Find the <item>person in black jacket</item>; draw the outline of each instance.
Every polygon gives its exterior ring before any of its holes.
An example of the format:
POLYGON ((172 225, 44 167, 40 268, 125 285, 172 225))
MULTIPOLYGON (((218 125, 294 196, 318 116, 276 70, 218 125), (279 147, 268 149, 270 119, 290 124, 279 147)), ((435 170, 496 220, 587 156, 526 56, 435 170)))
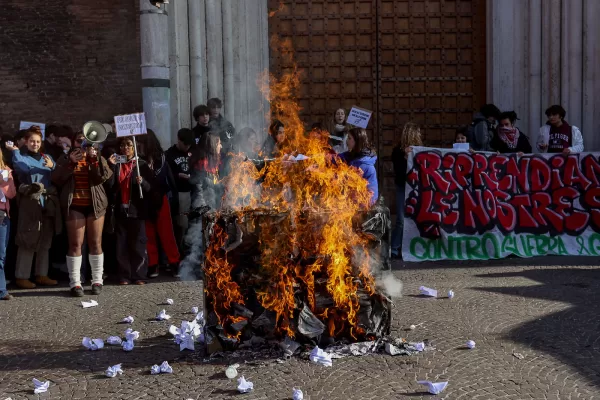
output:
POLYGON ((499 122, 499 126, 490 144, 491 148, 501 153, 517 153, 520 157, 524 154, 532 153, 532 147, 527 136, 514 126, 517 119, 517 114, 513 111, 500 113, 499 122))
POLYGON ((412 146, 421 146, 423 145, 420 127, 413 122, 408 122, 404 126, 399 143, 393 148, 392 159, 395 175, 396 197, 396 223, 392 235, 391 253, 393 258, 401 258, 404 221, 405 201, 405 191, 407 172, 407 158, 409 153, 412 152, 412 146))
POLYGON ((156 185, 152 194, 152 200, 156 207, 152 209, 146 222, 147 250, 149 263, 148 276, 153 279, 159 275, 159 254, 157 236, 160 241, 160 245, 166 256, 170 268, 177 275, 178 267, 180 260, 180 255, 174 233, 170 203, 174 207, 174 213, 178 214, 179 200, 177 193, 177 185, 160 143, 154 132, 148 128, 148 133, 142 137, 141 155, 153 172, 156 185))
POLYGON ((192 130, 194 134, 195 138, 195 144, 198 146, 205 142, 207 137, 211 130, 211 127, 209 126, 210 118, 210 112, 209 108, 205 105, 199 105, 194 108, 193 113, 193 117, 197 124, 192 130))
POLYGON ((177 187, 179 208, 177 214, 171 209, 173 225, 176 240, 179 247, 180 255, 185 254, 184 235, 188 228, 188 215, 191 205, 190 162, 191 153, 194 143, 194 135, 193 131, 187 128, 183 128, 178 131, 177 137, 178 139, 177 143, 170 148, 165 153, 166 159, 174 175, 177 187))
POLYGON ((116 155, 112 155, 108 160, 113 167, 113 176, 108 182, 114 197, 115 211, 115 224, 118 273, 120 285, 127 285, 132 281, 136 284, 141 285, 145 284, 148 266, 147 252, 146 247, 147 239, 146 235, 145 222, 149 217, 151 194, 154 186, 154 174, 146 162, 142 159, 136 160, 134 154, 134 143, 130 137, 119 138, 118 144, 121 154, 126 156, 127 161, 123 163, 117 163, 116 155), (135 164, 139 163, 139 176, 135 164))

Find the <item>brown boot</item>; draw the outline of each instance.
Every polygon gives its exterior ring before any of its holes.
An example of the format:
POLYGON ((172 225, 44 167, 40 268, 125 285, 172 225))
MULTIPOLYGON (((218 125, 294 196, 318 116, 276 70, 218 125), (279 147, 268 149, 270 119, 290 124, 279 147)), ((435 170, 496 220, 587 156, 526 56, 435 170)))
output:
POLYGON ((41 286, 54 286, 58 284, 58 282, 49 278, 46 276, 37 276, 35 281, 36 281, 37 284, 41 286))
POLYGON ((16 279, 15 282, 16 286, 22 289, 31 289, 36 288, 36 285, 32 282, 27 279, 16 279))

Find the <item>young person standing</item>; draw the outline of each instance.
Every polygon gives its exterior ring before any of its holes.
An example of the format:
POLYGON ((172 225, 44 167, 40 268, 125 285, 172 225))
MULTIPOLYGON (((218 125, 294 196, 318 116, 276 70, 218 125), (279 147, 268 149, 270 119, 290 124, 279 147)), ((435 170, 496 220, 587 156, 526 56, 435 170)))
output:
POLYGON ((565 120, 566 112, 562 106, 558 105, 553 105, 547 109, 545 113, 548 118, 546 125, 542 126, 537 141, 537 147, 540 152, 571 154, 574 153, 579 153, 584 151, 584 143, 582 134, 578 127, 571 125, 565 120))
POLYGON ((10 234, 10 204, 9 200, 15 197, 16 191, 11 169, 5 164, 2 153, 0 152, 0 233, 0 300, 10 300, 14 297, 8 293, 6 285, 5 266, 7 245, 8 245, 10 234))

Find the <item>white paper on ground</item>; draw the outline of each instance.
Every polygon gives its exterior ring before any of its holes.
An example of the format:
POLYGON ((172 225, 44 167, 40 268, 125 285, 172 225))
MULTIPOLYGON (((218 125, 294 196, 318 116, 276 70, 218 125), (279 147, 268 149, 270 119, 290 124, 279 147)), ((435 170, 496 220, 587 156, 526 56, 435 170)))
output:
POLYGON ((198 314, 199 310, 199 308, 197 307, 192 307, 192 313, 194 314, 198 314))
POLYGON ((302 390, 294 388, 293 389, 293 400, 302 400, 304 399, 302 390))
POLYGON ((418 343, 414 343, 414 346, 417 351, 422 352, 425 350, 425 346, 424 342, 416 342, 418 343))
POLYGON ((422 285, 419 289, 421 294, 429 297, 437 297, 437 290, 423 286, 422 285))
POLYGON ((172 368, 168 363, 169 362, 165 361, 160 365, 160 372, 163 373, 169 373, 169 374, 173 373, 173 369, 172 368))
POLYGON ((162 310, 157 314, 156 319, 158 321, 162 321, 167 320, 171 318, 170 316, 166 314, 166 310, 162 310))
POLYGON ((182 335, 181 336, 181 340, 179 344, 180 346, 180 351, 186 350, 187 349, 193 351, 195 351, 195 347, 194 343, 195 341, 194 337, 188 334, 184 334, 182 335))
POLYGON ((253 383, 249 381, 245 381, 247 380, 243 376, 238 379, 238 388, 237 388, 240 393, 247 393, 253 390, 253 383))
POLYGON ((125 323, 126 323, 130 324, 134 322, 134 318, 132 316, 128 316, 124 318, 123 318, 122 322, 125 323))
POLYGON ((453 297, 454 299, 455 293, 451 290, 449 290, 448 293, 448 298, 452 299, 453 297))
POLYGON ((311 351, 309 359, 313 362, 322 365, 331 367, 332 366, 332 362, 331 355, 327 353, 323 350, 321 349, 317 346, 311 351))
POLYGON ((448 384, 448 382, 434 382, 436 383, 429 381, 417 381, 417 383, 427 386, 429 393, 434 394, 438 394, 442 392, 446 387, 448 384))
POLYGON ((475 348, 475 344, 476 345, 474 341, 470 340, 468 342, 467 340, 466 346, 470 349, 471 349, 475 348))
POLYGON ((166 304, 171 305, 175 304, 174 303, 173 299, 167 299, 166 302, 166 304))
POLYGON ((134 348, 134 341, 132 340, 128 340, 122 343, 122 349, 127 352, 132 351, 134 348))
POLYGON ((33 378, 34 389, 34 393, 37 394, 46 392, 48 390, 50 383, 49 381, 43 382, 42 382, 35 378, 33 378))
POLYGON ((111 336, 107 338, 106 343, 108 343, 110 345, 120 345, 122 344, 122 340, 120 337, 116 336, 111 336))
POLYGON ((123 372, 121 366, 123 364, 118 364, 107 368, 105 373, 107 377, 112 378, 116 377, 118 375, 123 374, 123 372))
POLYGON ((153 375, 160 374, 161 370, 160 372, 160 367, 157 365, 153 365, 151 368, 151 374, 153 375))
POLYGON ((82 301, 81 303, 83 307, 84 308, 88 308, 97 306, 100 304, 97 301, 93 300, 92 300, 88 302, 82 301))
POLYGON ((126 340, 131 341, 138 340, 139 338, 139 332, 137 331, 133 331, 133 329, 131 328, 127 328, 124 333, 126 340))
POLYGON ((92 339, 88 337, 84 337, 82 340, 82 345, 90 350, 94 350, 93 351, 101 349, 104 347, 104 341, 101 339, 92 339))

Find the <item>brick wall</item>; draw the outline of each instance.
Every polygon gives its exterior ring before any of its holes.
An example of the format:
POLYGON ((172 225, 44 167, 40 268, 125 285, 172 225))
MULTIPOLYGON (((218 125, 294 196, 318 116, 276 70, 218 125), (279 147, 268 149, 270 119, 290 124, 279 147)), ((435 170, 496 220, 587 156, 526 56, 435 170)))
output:
POLYGON ((21 120, 40 122, 69 124, 78 130, 86 120, 105 120, 115 115, 142 110, 138 11, 140 3, 136 0, 103 1, 93 0, 2 0, 0 7, 0 127, 6 132, 11 133, 17 130, 21 120))

